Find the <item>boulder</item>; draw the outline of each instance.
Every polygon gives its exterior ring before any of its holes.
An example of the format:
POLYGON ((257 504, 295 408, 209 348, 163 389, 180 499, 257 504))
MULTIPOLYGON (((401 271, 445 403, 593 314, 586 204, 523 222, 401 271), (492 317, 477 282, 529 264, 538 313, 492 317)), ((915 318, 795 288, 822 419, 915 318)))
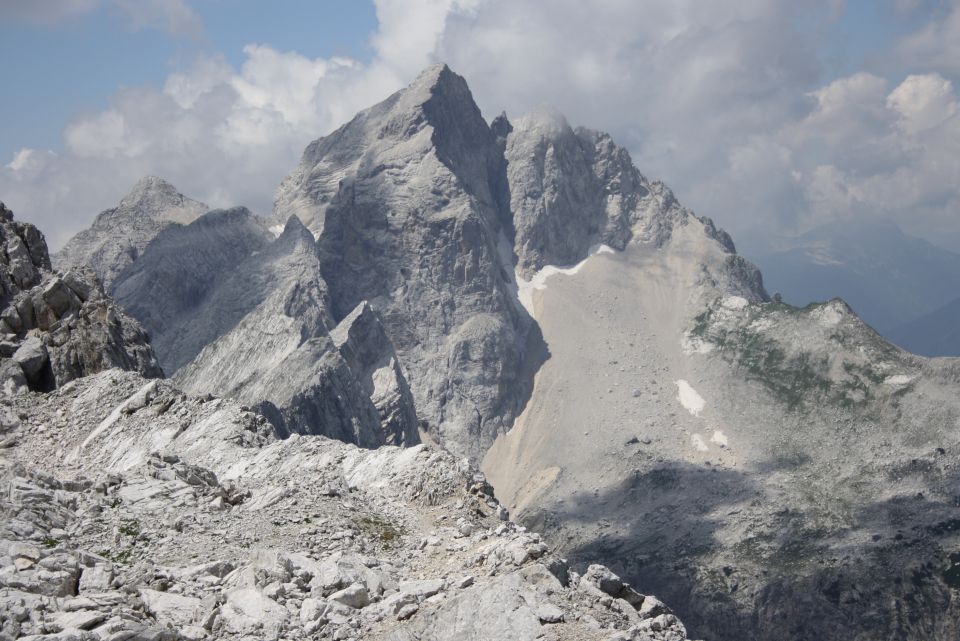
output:
POLYGON ((353 584, 345 588, 333 593, 328 597, 329 601, 339 603, 353 608, 360 609, 370 604, 370 595, 365 585, 361 584, 353 584))
POLYGON ((54 278, 46 285, 42 291, 42 298, 45 303, 53 312, 56 318, 60 318, 69 312, 78 309, 80 304, 80 300, 74 292, 59 278, 54 278))
POLYGON ((225 602, 219 611, 227 632, 239 635, 251 635, 264 639, 278 639, 282 629, 290 614, 287 609, 268 598, 254 588, 237 588, 227 592, 225 602))
POLYGON ((202 599, 148 589, 141 589, 139 595, 144 604, 145 611, 152 615, 159 623, 169 625, 175 628, 193 625, 202 622, 207 611, 202 599))
POLYGON ((48 362, 48 353, 47 348, 41 339, 35 336, 31 336, 25 340, 13 355, 12 360, 18 364, 21 368, 28 381, 33 382, 38 380, 45 366, 48 362))

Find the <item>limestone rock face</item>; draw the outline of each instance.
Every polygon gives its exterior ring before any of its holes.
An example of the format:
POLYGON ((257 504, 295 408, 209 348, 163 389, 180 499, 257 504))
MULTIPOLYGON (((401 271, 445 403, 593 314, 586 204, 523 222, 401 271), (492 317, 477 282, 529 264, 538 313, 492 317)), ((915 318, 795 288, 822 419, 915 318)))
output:
POLYGON ((321 434, 375 448, 385 442, 378 411, 327 333, 335 325, 328 311, 327 287, 321 276, 314 236, 294 217, 276 239, 262 221, 243 208, 208 213, 187 226, 174 225, 161 232, 138 259, 115 281, 118 300, 147 325, 165 367, 185 390, 198 394, 226 395, 263 410, 281 436, 297 433, 321 434))
POLYGON ((44 236, 32 225, 15 221, 11 212, 0 202, 0 241, 5 249, 0 258, 0 375, 0 384, 7 393, 21 392, 27 389, 50 390, 79 377, 113 367, 134 370, 148 376, 162 376, 162 372, 142 327, 118 307, 107 297, 91 270, 74 270, 63 273, 52 272, 44 236))
POLYGON ((649 183, 634 167, 628 153, 613 143, 608 135, 582 129, 573 130, 562 115, 547 108, 542 108, 512 123, 507 124, 504 115, 496 126, 508 132, 505 141, 505 154, 515 235, 514 250, 518 258, 518 271, 527 276, 546 265, 569 265, 579 262, 587 253, 591 245, 605 244, 621 251, 632 236, 632 228, 641 216, 640 206, 643 199, 649 196, 649 183))
POLYGON ((179 193, 174 186, 160 178, 149 176, 140 180, 118 205, 99 214, 90 228, 74 236, 54 257, 55 266, 62 269, 84 266, 91 267, 108 291, 112 290, 114 281, 127 266, 137 259, 149 243, 164 229, 173 223, 188 224, 210 209, 204 204, 190 199, 179 193))
POLYGON ((391 342, 384 329, 379 316, 365 300, 356 307, 330 334, 341 354, 357 378, 358 382, 377 408, 386 445, 412 445, 420 442, 415 403, 391 342))
POLYGON ((331 313, 340 321, 365 300, 377 309, 408 378, 419 416, 430 432, 460 454, 476 457, 512 422, 530 388, 530 378, 524 367, 531 321, 515 301, 512 259, 509 255, 509 230, 504 163, 497 139, 474 103, 464 80, 442 65, 426 70, 412 85, 360 114, 342 128, 307 147, 300 166, 280 187, 274 216, 299 215, 319 236, 322 275, 329 286, 331 313))

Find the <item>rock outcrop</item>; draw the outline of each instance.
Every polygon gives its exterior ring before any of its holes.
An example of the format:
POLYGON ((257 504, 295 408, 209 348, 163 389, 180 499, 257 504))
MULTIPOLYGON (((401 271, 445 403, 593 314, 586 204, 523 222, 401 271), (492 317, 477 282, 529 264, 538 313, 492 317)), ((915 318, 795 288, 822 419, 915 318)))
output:
POLYGON ((5 393, 20 393, 27 389, 50 390, 79 377, 116 367, 137 371, 147 376, 163 376, 143 328, 107 297, 95 277, 89 270, 77 269, 62 273, 52 273, 45 239, 35 226, 14 220, 12 212, 0 203, 0 299, 0 385, 5 393))
POLYGON ((0 426, 5 443, 0 462, 0 633, 8 638, 201 640, 205 639, 326 639, 399 641, 461 639, 476 641, 575 639, 586 641, 684 641, 683 624, 656 598, 635 592, 604 567, 590 566, 582 575, 554 555, 540 536, 509 522, 483 478, 463 460, 429 446, 365 450, 320 436, 297 436, 278 441, 265 418, 230 401, 190 397, 167 383, 115 370, 81 379, 48 395, 29 394, 0 402, 0 426))
POLYGON ((91 227, 73 237, 54 257, 56 268, 67 269, 85 266, 91 267, 107 290, 111 292, 114 281, 126 267, 137 259, 151 240, 172 223, 188 224, 210 209, 206 205, 183 196, 169 183, 157 177, 149 176, 139 181, 121 201, 117 207, 104 211, 97 216, 91 227))
MULTIPOLYGON (((264 253, 275 239, 261 220, 244 208, 210 211, 188 225, 170 225, 145 247, 141 256, 120 274, 114 284, 114 299, 139 320, 148 331, 165 371, 172 375, 192 360, 208 345, 235 327, 250 310, 261 304, 276 283, 270 271, 262 277, 243 284, 236 276, 244 263, 261 263, 272 266, 274 254, 283 254, 279 247, 269 254, 264 253)), ((297 265, 283 264, 275 271, 280 274, 290 271, 295 278, 297 265)), ((276 284, 281 289, 290 283, 276 284)))
POLYGON ((377 409, 386 444, 391 445, 415 444, 419 442, 418 420, 414 400, 390 340, 377 313, 365 300, 331 332, 331 337, 364 391, 377 409))

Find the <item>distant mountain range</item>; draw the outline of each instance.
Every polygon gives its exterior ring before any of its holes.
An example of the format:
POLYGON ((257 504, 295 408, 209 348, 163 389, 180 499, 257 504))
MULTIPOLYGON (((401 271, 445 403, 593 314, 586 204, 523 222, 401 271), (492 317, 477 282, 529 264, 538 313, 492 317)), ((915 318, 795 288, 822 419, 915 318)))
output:
POLYGON ((899 345, 916 354, 927 356, 960 356, 960 297, 938 309, 890 331, 887 336, 899 345))
POLYGON ((768 291, 781 293, 785 301, 799 306, 840 296, 870 325, 905 348, 923 355, 960 355, 960 341, 955 337, 960 305, 949 302, 960 298, 960 255, 904 233, 894 224, 884 221, 849 221, 821 226, 796 237, 756 238, 738 241, 740 251, 761 267, 768 291))

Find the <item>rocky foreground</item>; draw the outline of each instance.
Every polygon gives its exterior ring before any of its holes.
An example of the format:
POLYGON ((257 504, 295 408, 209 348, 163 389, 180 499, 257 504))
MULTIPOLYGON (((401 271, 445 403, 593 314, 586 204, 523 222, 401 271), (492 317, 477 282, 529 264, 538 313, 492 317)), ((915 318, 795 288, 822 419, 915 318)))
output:
POLYGON ((3 491, 0 506, 0 639, 157 640, 220 638, 275 639, 305 638, 419 640, 438 639, 657 639, 677 641, 687 638, 683 626, 658 599, 637 593, 603 566, 591 565, 581 575, 553 555, 541 537, 511 522, 486 481, 461 459, 427 445, 366 450, 321 436, 295 436, 278 441, 265 418, 229 400, 187 396, 168 383, 115 369, 78 379, 48 394, 30 392, 0 400, 3 491))

